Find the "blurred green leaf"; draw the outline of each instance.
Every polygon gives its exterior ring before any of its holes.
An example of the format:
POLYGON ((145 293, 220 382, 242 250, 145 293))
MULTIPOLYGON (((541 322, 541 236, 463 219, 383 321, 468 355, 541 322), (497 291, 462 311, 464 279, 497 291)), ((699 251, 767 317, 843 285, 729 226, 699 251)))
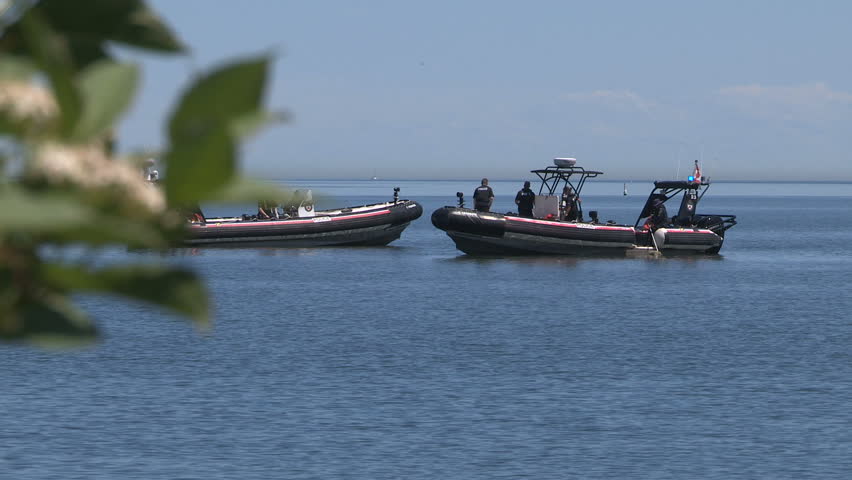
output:
POLYGON ((59 348, 78 346, 89 344, 97 339, 97 332, 90 320, 84 313, 73 305, 67 298, 57 295, 47 294, 39 298, 25 300, 18 307, 15 312, 0 319, 0 339, 8 340, 27 341, 44 347, 59 348))
POLYGON ((136 90, 139 74, 138 68, 134 65, 117 63, 108 61, 102 61, 91 65, 81 72, 78 82, 83 101, 82 115, 74 131, 74 138, 78 140, 87 140, 102 133, 112 126, 117 120, 119 115, 130 105, 136 90))
POLYGON ((4 185, 0 190, 0 203, 3 207, 0 211, 0 232, 13 232, 46 233, 55 232, 92 224, 97 218, 96 212, 89 207, 75 201, 67 195, 51 193, 47 193, 36 195, 9 185, 4 185))
POLYGON ((260 111, 251 113, 235 119, 231 124, 231 132, 235 139, 244 139, 253 135, 263 128, 276 123, 281 123, 287 121, 288 115, 282 112, 272 112, 260 111))
POLYGON ((20 138, 25 136, 27 131, 27 125, 10 115, 4 111, 0 111, 0 135, 8 135, 20 138))
POLYGON ((8 55, 4 55, 0 57, 0 78, 27 81, 31 80, 38 71, 37 66, 31 61, 25 58, 8 55))
POLYGON ((65 228, 53 231, 44 236, 45 241, 60 244, 69 244, 84 243, 90 246, 123 245, 129 248, 151 248, 155 249, 168 247, 174 243, 171 235, 167 235, 154 225, 137 219, 103 215, 102 213, 97 221, 86 224, 69 225, 65 228))
POLYGON ((239 177, 236 177, 221 189, 210 194, 210 199, 219 202, 226 202, 230 203, 243 202, 255 202, 262 199, 278 200, 289 199, 292 195, 292 191, 266 182, 239 177))
POLYGON ((64 135, 69 135, 73 130, 82 110, 82 101, 73 81, 73 68, 66 42, 46 23, 37 7, 28 11, 21 20, 20 24, 22 28, 24 38, 36 62, 49 79, 57 102, 61 111, 61 130, 64 135))
POLYGON ((80 198, 68 193, 33 193, 8 185, 0 188, 0 203, 3 207, 0 211, 0 233, 23 232, 39 236, 54 243, 66 244, 73 243, 87 243, 91 245, 102 245, 121 244, 136 248, 160 248, 169 245, 171 239, 156 226, 140 219, 110 215, 99 212, 83 202, 80 198))
POLYGON ((169 124, 171 147, 165 158, 166 162, 165 189, 169 204, 175 206, 190 205, 202 200, 215 199, 211 197, 212 193, 225 187, 236 171, 236 154, 235 137, 248 131, 268 121, 270 117, 262 111, 261 104, 269 60, 265 57, 246 60, 226 65, 199 79, 185 92, 172 115, 169 124))
MULTIPOLYGON (((192 318, 199 326, 209 323, 210 304, 206 290, 195 274, 178 268, 158 266, 124 266, 96 269, 44 263, 45 246, 70 244, 96 248, 111 245, 150 248, 163 247, 185 235, 185 223, 173 212, 152 212, 148 197, 131 198, 122 183, 85 188, 70 177, 62 180, 46 175, 25 176, 0 187, 0 339, 33 341, 47 346, 91 341, 97 335, 88 318, 71 303, 70 293, 79 292, 109 293, 162 306, 192 318)), ((0 28, 0 79, 27 82, 36 87, 47 82, 59 108, 58 116, 46 99, 43 106, 18 117, 0 111, 0 135, 9 134, 7 142, 26 166, 41 142, 67 143, 88 142, 109 131, 132 101, 140 72, 133 66, 111 62, 110 44, 116 43, 164 52, 177 52, 184 48, 160 17, 147 7, 146 0, 21 0, 8 4, 0 0, 0 5, 12 5, 15 13, 0 28)), ((270 123, 284 119, 282 115, 265 112, 261 105, 268 72, 269 58, 257 57, 226 65, 201 78, 184 93, 174 109, 167 126, 169 145, 164 157, 165 175, 164 187, 170 206, 190 205, 201 200, 242 201, 290 196, 288 192, 272 185, 236 178, 237 142, 270 123)))
POLYGON ((191 141, 187 140, 174 145, 165 157, 166 173, 164 184, 167 201, 171 206, 186 206, 210 198, 210 193, 223 188, 233 176, 236 169, 236 145, 225 127, 197 136, 191 141))
POLYGON ((199 79, 183 95, 169 121, 169 136, 173 146, 178 146, 185 141, 191 141, 212 131, 220 129, 224 125, 228 127, 234 122, 259 113, 266 80, 269 60, 266 56, 226 65, 199 79))
POLYGON ((208 326, 210 319, 210 304, 208 294, 201 280, 193 272, 173 267, 149 265, 106 267, 95 271, 75 266, 52 264, 44 264, 42 274, 48 284, 56 288, 70 291, 104 293, 116 295, 157 305, 188 317, 200 326, 208 326))
MULTIPOLYGON (((77 68, 83 68, 96 61, 111 58, 107 46, 111 41, 134 47, 158 51, 164 53, 175 53, 183 51, 184 47, 160 17, 148 7, 143 0, 87 0, 84 4, 78 1, 62 0, 40 0, 37 7, 43 17, 63 38, 73 64, 77 68)), ((24 41, 21 27, 18 22, 5 29, 0 39, 0 51, 18 54, 28 54, 30 50, 24 41)))
POLYGON ((105 42, 112 41, 136 47, 165 52, 179 52, 183 50, 183 46, 158 15, 154 12, 141 0, 87 0, 83 9, 79 2, 63 0, 42 0, 39 4, 49 22, 67 38, 76 64, 80 68, 108 56, 103 47, 105 42))

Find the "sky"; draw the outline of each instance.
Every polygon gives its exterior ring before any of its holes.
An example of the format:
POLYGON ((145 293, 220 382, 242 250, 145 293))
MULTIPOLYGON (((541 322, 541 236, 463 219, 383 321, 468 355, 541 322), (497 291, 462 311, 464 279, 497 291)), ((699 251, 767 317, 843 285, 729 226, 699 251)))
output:
POLYGON ((164 125, 171 107, 193 75, 242 56, 273 53, 275 61, 267 95, 267 106, 290 114, 289 122, 267 129, 242 148, 242 168, 249 176, 282 179, 357 179, 375 176, 388 179, 524 179, 530 170, 550 165, 553 157, 575 157, 583 167, 606 172, 602 179, 647 180, 686 177, 697 158, 706 176, 718 180, 852 180, 852 28, 852 1, 693 1, 445 1, 245 0, 234 2, 155 0, 149 1, 191 50, 184 56, 161 56, 139 51, 121 51, 122 56, 143 65, 141 91, 118 131, 124 149, 162 148, 164 125))

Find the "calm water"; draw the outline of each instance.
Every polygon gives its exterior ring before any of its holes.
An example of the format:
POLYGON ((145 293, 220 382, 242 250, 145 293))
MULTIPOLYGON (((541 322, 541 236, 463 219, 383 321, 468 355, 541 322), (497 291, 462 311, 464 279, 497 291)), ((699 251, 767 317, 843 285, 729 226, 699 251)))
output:
MULTIPOLYGON (((741 223, 731 230, 721 257, 683 259, 467 258, 427 219, 432 209, 454 202, 456 190, 471 194, 476 182, 378 182, 316 182, 330 205, 360 204, 389 198, 393 184, 403 186, 403 196, 421 200, 427 213, 389 248, 266 250, 189 250, 161 259, 194 266, 207 278, 216 303, 215 330, 202 336, 184 323, 141 306, 92 297, 80 299, 103 327, 106 341, 92 349, 60 354, 0 345, 0 479, 215 478, 490 479, 634 478, 679 479, 689 478, 846 479, 852 471, 852 307, 852 185, 714 184, 699 211, 736 214, 741 223)), ((632 223, 649 187, 638 182, 629 185, 631 196, 621 196, 622 184, 597 182, 584 196, 584 209, 601 211, 600 218, 632 223)), ((507 211, 520 182, 495 182, 496 210, 507 211)), ((114 253, 109 261, 150 260, 146 255, 114 253)))

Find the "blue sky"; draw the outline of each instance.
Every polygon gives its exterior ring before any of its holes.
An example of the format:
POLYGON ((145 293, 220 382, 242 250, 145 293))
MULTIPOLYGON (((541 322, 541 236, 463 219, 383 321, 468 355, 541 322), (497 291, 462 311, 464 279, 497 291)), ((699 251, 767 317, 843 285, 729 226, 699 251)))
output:
POLYGON ((121 126, 121 139, 126 148, 157 147, 163 143, 162 126, 170 107, 191 74, 239 56, 274 51, 277 56, 267 104, 291 113, 291 122, 271 128, 250 142, 243 151, 243 168, 249 175, 282 178, 463 178, 524 178, 530 169, 542 168, 555 156, 575 156, 581 165, 606 172, 606 179, 646 180, 686 175, 694 159, 701 159, 705 174, 718 180, 852 180, 852 28, 852 2, 717 1, 709 2, 430 1, 301 1, 251 0, 228 2, 155 0, 151 2, 191 49, 191 55, 175 58, 126 51, 125 56, 143 64, 145 73, 139 98, 121 126))

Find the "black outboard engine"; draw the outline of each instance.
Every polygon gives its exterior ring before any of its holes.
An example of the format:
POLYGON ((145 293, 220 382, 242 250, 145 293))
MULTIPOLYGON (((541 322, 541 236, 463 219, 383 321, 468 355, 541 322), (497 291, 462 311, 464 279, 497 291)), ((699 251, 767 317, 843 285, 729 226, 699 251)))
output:
POLYGON ((457 192, 456 195, 458 198, 458 207, 460 208, 464 208, 464 196, 463 192, 457 192))
POLYGON ((399 199, 399 195, 400 187, 394 187, 393 190, 394 194, 393 195, 393 203, 396 204, 397 204, 399 199))

